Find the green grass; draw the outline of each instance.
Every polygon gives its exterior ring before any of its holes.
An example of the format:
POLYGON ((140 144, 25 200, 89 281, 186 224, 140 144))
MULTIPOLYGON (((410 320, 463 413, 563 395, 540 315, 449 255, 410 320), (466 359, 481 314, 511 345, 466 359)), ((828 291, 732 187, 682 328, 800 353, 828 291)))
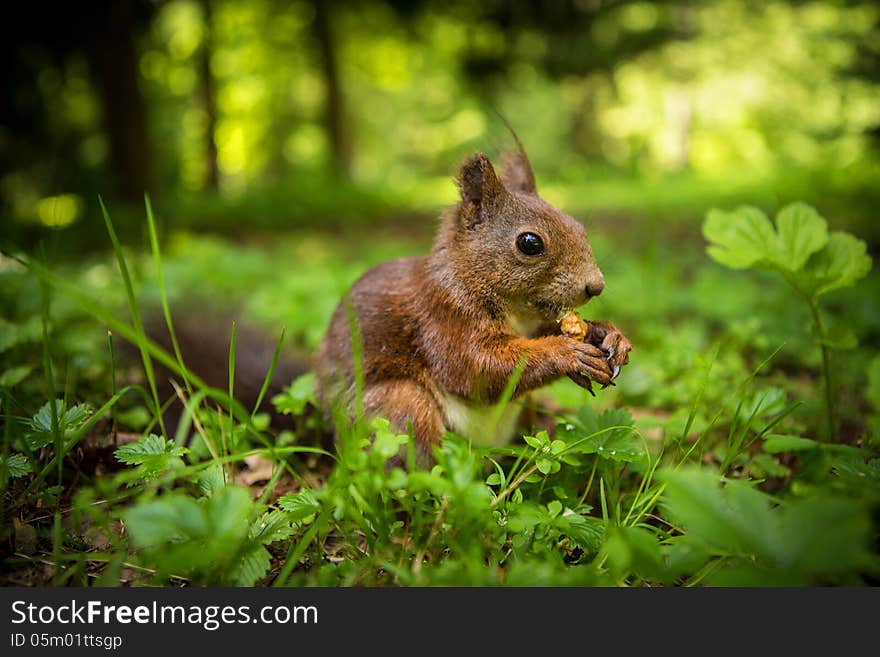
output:
MULTIPOLYGON (((878 554, 880 367, 871 302, 880 283, 875 275, 828 297, 827 316, 847 323, 861 346, 837 352, 836 442, 823 440, 822 362, 805 326, 809 316, 769 274, 730 271, 709 260, 696 231, 684 241, 647 243, 612 231, 595 230, 590 239, 608 281, 607 292, 585 309, 589 318, 614 320, 636 345, 618 384, 594 399, 565 379, 543 390, 533 399, 555 431, 536 430, 504 448, 478 449, 466 437, 448 436, 432 470, 389 468, 388 460, 412 444, 381 421, 342 428, 334 448, 314 438, 330 430, 314 410, 314 379, 307 374, 273 397, 266 391, 285 349, 311 353, 344 289, 369 266, 391 257, 422 252, 429 246, 425 234, 360 233, 349 241, 315 229, 284 236, 269 244, 235 244, 220 238, 181 233, 163 236, 148 204, 149 251, 129 251, 116 239, 109 212, 105 215, 114 253, 71 265, 4 258, 0 270, 0 301, 6 311, 0 329, 3 538, 11 546, 0 567, 5 583, 115 586, 120 584, 285 586, 546 585, 840 585, 877 583, 878 554), (211 386, 191 369, 176 340, 169 353, 147 336, 145 317, 159 317, 173 333, 195 297, 207 329, 243 316, 265 329, 269 346, 256 406, 241 404, 231 378, 211 386), (176 392, 163 397, 147 363, 162 365, 179 381, 176 392), (177 432, 163 425, 161 409, 180 398, 185 402, 177 432), (124 355, 120 338, 134 343, 137 356, 124 355), (286 427, 272 419, 271 409, 292 421, 286 427)), ((243 333, 237 330, 217 360, 228 375, 242 366, 243 333)))

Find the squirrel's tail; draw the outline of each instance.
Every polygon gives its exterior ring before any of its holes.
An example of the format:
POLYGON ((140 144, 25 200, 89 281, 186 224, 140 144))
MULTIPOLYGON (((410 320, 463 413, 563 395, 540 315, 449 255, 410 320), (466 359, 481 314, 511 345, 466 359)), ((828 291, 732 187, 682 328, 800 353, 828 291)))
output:
MULTIPOLYGON (((229 357, 233 318, 227 317, 221 318, 207 311, 188 313, 173 319, 174 331, 183 361, 186 367, 211 387, 226 391, 229 385, 229 357)), ((271 367, 279 336, 271 337, 267 331, 235 319, 234 398, 250 411, 255 407, 267 375, 271 367)), ((310 361, 304 353, 298 353, 283 344, 277 363, 261 402, 259 411, 271 413, 271 427, 278 429, 292 428, 292 417, 277 412, 270 401, 295 379, 310 370, 310 361)), ((163 418, 168 431, 173 433, 182 415, 184 408, 171 381, 183 388, 181 377, 154 361, 155 377, 161 400, 175 398, 168 406, 163 418)), ((161 318, 155 317, 145 321, 145 330, 148 336, 168 353, 174 355, 174 347, 168 327, 161 318)))

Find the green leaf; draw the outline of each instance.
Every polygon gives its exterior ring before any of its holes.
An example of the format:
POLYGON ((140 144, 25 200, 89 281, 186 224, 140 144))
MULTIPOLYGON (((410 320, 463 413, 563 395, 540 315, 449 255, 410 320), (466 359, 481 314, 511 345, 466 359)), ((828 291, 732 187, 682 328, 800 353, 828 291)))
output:
POLYGON ((711 244, 707 250, 710 256, 718 262, 734 269, 744 269, 754 266, 762 260, 768 260, 767 247, 776 243, 776 235, 768 218, 761 210, 751 206, 742 206, 731 212, 714 209, 710 210, 703 225, 703 234, 711 244))
POLYGON ((773 457, 768 454, 763 454, 759 453, 752 456, 750 468, 755 476, 785 477, 792 471, 787 467, 778 463, 773 457))
POLYGON ((283 414, 299 415, 303 414, 308 404, 318 406, 316 394, 316 380, 314 372, 307 372, 297 378, 279 394, 274 396, 271 401, 277 411, 283 414))
POLYGON ((152 434, 150 434, 134 442, 121 446, 115 450, 114 455, 118 460, 126 464, 139 466, 139 474, 145 481, 154 478, 180 464, 179 457, 188 452, 187 448, 175 447, 174 442, 152 434))
POLYGON ((314 493, 311 489, 303 489, 297 493, 289 493, 279 498, 278 503, 281 508, 287 513, 289 520, 296 522, 304 521, 315 514, 320 510, 320 504, 314 493))
POLYGON ((209 527, 204 510, 194 499, 181 493, 172 493, 159 499, 138 503, 123 514, 127 531, 135 547, 147 548, 160 544, 208 536, 209 527))
POLYGON ((153 434, 150 434, 134 442, 123 445, 115 450, 114 455, 121 462, 132 465, 137 465, 143 463, 156 456, 174 455, 179 456, 187 452, 186 448, 176 447, 172 441, 153 434))
POLYGON ((777 453, 793 451, 804 451, 817 449, 821 446, 817 441, 796 436, 779 434, 768 434, 763 445, 763 450, 769 453, 777 453))
MULTIPOLYGON (((247 489, 237 486, 227 486, 213 497, 198 501, 177 491, 168 493, 159 498, 140 502, 122 514, 133 546, 143 551, 142 558, 162 573, 185 574, 196 573, 197 581, 221 584, 236 583, 241 575, 242 564, 239 556, 248 545, 249 518, 254 507, 247 489)), ((248 576, 253 576, 259 563, 245 564, 248 576)))
POLYGON ((801 202, 797 202, 788 205, 778 212, 776 217, 777 231, 776 248, 772 258, 778 265, 787 270, 793 272, 800 270, 811 256, 824 247, 829 240, 826 220, 819 215, 813 207, 801 202))
MULTIPOLYGON (((63 400, 56 398, 55 405, 56 417, 61 431, 67 437, 79 427, 90 415, 92 409, 86 404, 81 404, 66 410, 63 400)), ((34 430, 40 432, 52 432, 50 402, 46 402, 32 419, 30 423, 34 430)))
POLYGON ((230 577, 230 581, 233 586, 242 587, 251 587, 268 572, 271 564, 271 556, 263 545, 257 544, 252 546, 245 552, 238 564, 236 564, 232 570, 230 577))
POLYGON ((555 517, 559 515, 563 510, 563 506, 561 502, 557 500, 553 500, 547 504, 548 511, 551 517, 555 517))
POLYGON ((401 453, 401 446, 406 444, 409 440, 408 434, 399 434, 391 428, 390 423, 386 420, 382 418, 378 418, 371 421, 370 428, 374 435, 374 437, 371 449, 371 453, 378 455, 381 461, 384 462, 401 453))
POLYGON ((627 409, 609 409, 600 413, 591 407, 583 407, 576 420, 562 422, 557 425, 557 435, 565 444, 569 451, 587 454, 596 454, 603 458, 619 462, 634 462, 644 457, 644 450, 636 434, 632 429, 635 422, 627 409))
POLYGON ((605 523, 600 519, 567 512, 555 519, 556 526, 577 545, 587 552, 595 552, 601 544, 605 529, 605 523))
POLYGON ((544 475, 550 474, 552 472, 554 463, 559 464, 547 458, 537 458, 536 463, 537 469, 544 475))
POLYGON ((684 468, 677 470, 666 470, 657 475, 666 485, 662 501, 669 513, 692 537, 722 553, 739 552, 766 554, 773 552, 770 543, 774 536, 774 519, 770 511, 770 501, 767 496, 741 481, 726 481, 722 488, 717 473, 695 468, 684 468))
POLYGON ((500 485, 504 483, 504 478, 498 473, 492 473, 487 477, 486 482, 487 485, 500 485))
POLYGON ((220 540, 238 538, 246 534, 249 526, 247 522, 253 504, 248 489, 238 486, 227 486, 204 505, 208 521, 214 535, 220 540))
POLYGON ((872 265, 872 259, 868 256, 865 242, 847 233, 841 232, 832 232, 828 240, 827 245, 807 262, 803 272, 797 278, 799 286, 808 293, 816 297, 836 289, 849 286, 866 276, 872 265))
MULTIPOLYGON (((86 404, 76 405, 66 411, 63 399, 55 399, 54 404, 58 428, 64 439, 69 439, 76 433, 92 413, 91 407, 86 404)), ((33 417, 28 424, 33 431, 26 436, 33 450, 52 443, 54 439, 52 431, 52 414, 50 402, 46 402, 33 417)))
POLYGON ((195 478, 195 482, 202 494, 209 497, 212 496, 225 487, 226 483, 222 467, 213 461, 210 466, 200 472, 195 478))
POLYGON ((22 454, 10 454, 6 459, 0 454, 0 471, 5 471, 10 478, 22 477, 30 473, 32 469, 26 457, 22 454))
POLYGON ((33 368, 31 366, 25 365, 10 368, 4 371, 2 375, 0 375, 0 386, 10 388, 16 385, 26 378, 31 372, 33 368))
POLYGON ((287 512, 280 510, 272 510, 264 513, 253 522, 249 530, 249 537, 263 544, 267 544, 281 540, 285 540, 295 533, 297 529, 292 522, 290 516, 287 512))
POLYGON ((607 558, 611 570, 617 578, 623 578, 632 574, 662 580, 668 577, 660 544, 654 534, 647 530, 639 527, 619 526, 609 530, 602 551, 607 558))
POLYGON ((543 443, 536 437, 527 435, 527 436, 522 437, 527 444, 535 449, 540 449, 543 447, 543 443))
POLYGON ((809 583, 815 583, 816 576, 830 576, 858 571, 870 563, 871 518, 869 512, 859 500, 824 497, 796 501, 783 510, 778 545, 777 563, 787 570, 802 574, 809 583))

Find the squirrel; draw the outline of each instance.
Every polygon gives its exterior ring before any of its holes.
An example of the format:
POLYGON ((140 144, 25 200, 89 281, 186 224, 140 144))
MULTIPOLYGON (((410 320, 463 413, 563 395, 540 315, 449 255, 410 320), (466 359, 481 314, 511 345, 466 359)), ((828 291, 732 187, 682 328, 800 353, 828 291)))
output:
POLYGON ((372 268, 357 280, 335 311, 314 360, 320 403, 329 420, 343 413, 353 420, 357 407, 352 335, 359 335, 363 377, 362 406, 365 417, 385 417, 399 433, 413 432, 418 467, 429 467, 434 461, 433 451, 447 430, 484 444, 500 445, 511 441, 522 410, 515 404, 507 405, 493 431, 489 422, 511 378, 516 379, 513 400, 564 376, 590 391, 590 380, 607 387, 627 361, 633 344, 610 322, 590 322, 587 342, 562 335, 556 320, 561 311, 584 304, 601 293, 605 283, 582 224, 539 197, 529 159, 518 140, 519 150, 506 153, 499 176, 487 155, 479 151, 463 163, 456 178, 461 200, 444 214, 430 254, 385 262, 372 268))

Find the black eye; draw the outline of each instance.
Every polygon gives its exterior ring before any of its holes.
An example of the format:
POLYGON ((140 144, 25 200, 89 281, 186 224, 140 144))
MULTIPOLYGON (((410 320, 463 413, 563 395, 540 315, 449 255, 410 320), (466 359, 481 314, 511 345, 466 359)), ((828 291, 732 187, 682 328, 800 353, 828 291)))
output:
POLYGON ((528 256, 536 256, 544 254, 544 245, 542 240, 537 234, 526 232, 521 234, 517 237, 516 244, 519 251, 528 256))

